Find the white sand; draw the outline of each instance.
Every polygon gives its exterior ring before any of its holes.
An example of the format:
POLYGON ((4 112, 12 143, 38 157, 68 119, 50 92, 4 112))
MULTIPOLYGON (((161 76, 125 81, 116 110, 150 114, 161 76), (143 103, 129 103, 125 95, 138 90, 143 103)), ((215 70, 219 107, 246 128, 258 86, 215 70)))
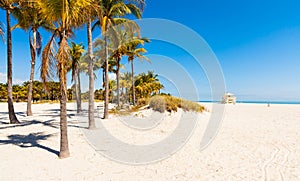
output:
MULTIPOLYGON (((165 160, 146 165, 135 166, 118 163, 106 158, 97 152, 88 144, 77 123, 73 112, 69 110, 69 140, 71 157, 63 160, 58 159, 56 153, 59 149, 59 104, 47 104, 33 105, 34 117, 25 117, 26 103, 16 103, 15 108, 18 117, 23 123, 19 125, 8 125, 7 104, 1 102, 0 109, 0 180, 231 180, 300 180, 300 105, 265 105, 247 104, 227 105, 222 126, 216 138, 207 149, 199 152, 200 141, 211 113, 205 113, 199 116, 199 122, 193 135, 187 144, 178 152, 165 160), (44 135, 50 135, 48 138, 42 139, 44 135), (37 144, 33 143, 34 139, 38 139, 37 144)), ((133 144, 147 144, 156 142, 172 133, 176 126, 176 115, 172 114, 170 118, 166 120, 151 130, 142 133, 128 128, 115 119, 101 121, 114 136, 125 142, 133 144)), ((74 105, 69 105, 69 109, 74 109, 74 105)))

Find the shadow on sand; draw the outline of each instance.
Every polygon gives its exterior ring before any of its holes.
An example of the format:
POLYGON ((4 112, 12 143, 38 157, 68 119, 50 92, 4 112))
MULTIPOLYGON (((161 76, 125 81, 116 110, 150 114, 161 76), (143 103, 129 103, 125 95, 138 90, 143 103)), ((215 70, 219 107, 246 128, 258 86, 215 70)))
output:
POLYGON ((18 135, 20 134, 11 135, 7 136, 8 140, 0 140, 0 145, 4 145, 9 144, 16 145, 22 148, 27 148, 34 147, 42 149, 47 151, 56 155, 60 154, 59 153, 58 151, 48 147, 42 145, 38 143, 39 141, 44 140, 54 135, 52 134, 43 134, 43 132, 38 132, 36 133, 31 133, 28 135, 18 135))

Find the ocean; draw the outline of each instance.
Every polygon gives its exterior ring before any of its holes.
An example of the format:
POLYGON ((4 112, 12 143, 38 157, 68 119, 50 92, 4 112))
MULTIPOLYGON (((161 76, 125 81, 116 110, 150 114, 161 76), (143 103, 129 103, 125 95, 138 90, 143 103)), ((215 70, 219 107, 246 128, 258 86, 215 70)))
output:
MULTIPOLYGON (((238 101, 235 103, 242 103, 257 104, 300 104, 300 102, 298 101, 238 101)), ((210 103, 215 102, 215 103, 220 101, 199 101, 197 102, 210 103)))

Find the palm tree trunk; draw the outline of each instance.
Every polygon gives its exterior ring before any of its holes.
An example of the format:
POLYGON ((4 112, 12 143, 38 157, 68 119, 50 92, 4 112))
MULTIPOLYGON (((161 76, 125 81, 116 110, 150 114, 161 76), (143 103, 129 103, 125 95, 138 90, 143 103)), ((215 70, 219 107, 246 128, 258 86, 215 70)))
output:
POLYGON ((92 32, 91 23, 91 19, 89 18, 87 26, 88 42, 88 47, 89 61, 88 65, 89 79, 89 106, 88 111, 89 125, 88 129, 94 129, 96 128, 95 124, 94 115, 94 74, 93 70, 94 64, 93 60, 92 43, 92 32))
POLYGON ((104 115, 103 119, 108 119, 108 112, 109 96, 109 83, 108 68, 109 64, 108 66, 108 55, 107 40, 107 36, 105 31, 104 36, 104 40, 105 46, 104 44, 105 52, 105 95, 104 100, 105 98, 104 103, 104 115))
POLYGON ((133 60, 131 60, 131 64, 132 76, 132 92, 133 104, 135 107, 136 103, 135 93, 134 78, 134 65, 133 60))
POLYGON ((8 94, 8 107, 10 124, 15 124, 20 123, 17 118, 14 111, 13 101, 12 92, 12 39, 11 34, 10 15, 10 10, 6 10, 7 29, 7 65, 8 63, 7 70, 7 84, 8 84, 7 88, 8 94))
POLYGON ((117 63, 116 72, 117 86, 117 106, 119 110, 120 108, 120 60, 121 59, 117 58, 117 63))
POLYGON ((29 35, 29 40, 31 52, 31 66, 30 79, 28 91, 27 104, 27 116, 32 116, 32 110, 31 106, 32 100, 32 93, 34 77, 35 66, 36 56, 36 29, 33 29, 33 46, 32 46, 30 38, 30 36, 29 35))
POLYGON ((80 113, 80 110, 79 105, 80 107, 79 98, 79 91, 78 76, 78 69, 76 69, 75 72, 75 74, 73 78, 75 83, 75 93, 76 101, 77 109, 77 113, 80 113))
POLYGON ((82 106, 81 103, 82 103, 81 96, 81 85, 80 76, 80 72, 79 70, 77 75, 78 83, 78 101, 79 99, 78 104, 79 114, 82 110, 82 106))
POLYGON ((102 73, 102 88, 105 89, 105 68, 103 68, 102 73))
MULTIPOLYGON (((66 106, 67 98, 66 81, 61 81, 60 88, 61 92, 60 105, 60 147, 59 158, 65 158, 69 157, 70 153, 69 154, 68 139, 67 120, 67 110, 66 106)), ((61 77, 60 78, 61 80, 61 77)))

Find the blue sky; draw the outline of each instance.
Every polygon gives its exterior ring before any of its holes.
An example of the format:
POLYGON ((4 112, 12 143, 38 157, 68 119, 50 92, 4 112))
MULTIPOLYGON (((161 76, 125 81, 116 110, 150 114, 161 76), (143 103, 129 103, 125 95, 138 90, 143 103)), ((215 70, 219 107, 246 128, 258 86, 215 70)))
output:
MULTIPOLYGON (((232 0, 227 1, 221 0, 200 1, 194 0, 179 1, 169 0, 158 1, 152 0, 148 0, 143 18, 162 18, 176 21, 192 29, 202 36, 212 49, 220 62, 225 77, 227 90, 236 94, 239 100, 294 101, 300 101, 300 17, 300 1, 296 0, 279 0, 275 1, 263 0, 244 1, 232 0)), ((28 50, 28 35, 21 30, 15 30, 13 33, 13 42, 14 80, 16 83, 29 79, 30 58, 28 50)), ((162 42, 154 41, 145 47, 148 49, 149 54, 156 54, 168 57, 178 62, 189 62, 190 57, 183 51, 179 48, 162 42)), ((191 64, 186 66, 187 71, 191 71, 197 87, 198 87, 201 100, 206 100, 210 98, 210 88, 204 72, 200 69, 196 70, 191 64)), ((6 48, 4 44, 0 42, 0 82, 6 82, 6 48)), ((136 65, 138 72, 148 68, 155 70, 155 66, 145 62, 141 63, 137 61, 136 65)), ((77 31, 75 41, 86 43, 85 36, 85 29, 77 31)), ((176 93, 175 89, 169 81, 164 80, 167 92, 176 93)), ((0 21, 5 23, 5 13, 1 9, 0 14, 0 21)), ((49 34, 43 33, 44 43, 49 39, 49 34)), ((100 82, 97 80, 96 88, 100 87, 100 82)), ((39 78, 37 70, 36 77, 39 78)), ((156 31, 155 26, 152 31, 156 31)))

